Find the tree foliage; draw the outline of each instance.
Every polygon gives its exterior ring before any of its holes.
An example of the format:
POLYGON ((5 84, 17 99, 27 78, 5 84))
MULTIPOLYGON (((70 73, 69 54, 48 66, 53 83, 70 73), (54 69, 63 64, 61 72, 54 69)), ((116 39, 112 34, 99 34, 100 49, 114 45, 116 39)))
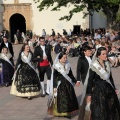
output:
POLYGON ((38 7, 40 11, 47 9, 50 7, 53 8, 50 10, 55 11, 57 11, 61 9, 61 7, 63 7, 74 6, 72 10, 69 11, 69 14, 64 16, 59 19, 61 20, 65 20, 63 19, 70 20, 74 14, 82 11, 86 8, 87 10, 87 12, 84 12, 84 16, 82 17, 86 17, 89 14, 91 14, 90 10, 93 10, 99 12, 101 9, 104 12, 108 19, 108 24, 109 24, 117 19, 117 15, 119 8, 120 0, 33 0, 36 2, 34 3, 39 3, 39 6, 38 7))

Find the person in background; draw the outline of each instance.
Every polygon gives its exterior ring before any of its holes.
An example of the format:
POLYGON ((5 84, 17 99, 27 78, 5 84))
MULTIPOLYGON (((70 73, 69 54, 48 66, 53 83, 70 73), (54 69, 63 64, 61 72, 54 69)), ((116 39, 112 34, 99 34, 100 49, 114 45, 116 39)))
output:
POLYGON ((55 36, 55 32, 53 28, 52 30, 52 34, 50 34, 54 37, 55 36))
MULTIPOLYGON (((76 75, 77 77, 77 81, 80 81, 80 85, 81 83, 84 87, 86 85, 85 81, 86 81, 88 74, 89 68, 92 62, 92 57, 91 59, 92 55, 92 48, 88 46, 84 46, 83 49, 82 53, 83 51, 83 56, 81 57, 79 57, 77 65, 76 75)), ((84 112, 84 104, 81 104, 80 103, 80 107, 78 120, 83 120, 84 118, 88 118, 90 117, 86 115, 91 113, 90 112, 89 110, 85 110, 84 112)), ((85 102, 86 101, 84 98, 83 102, 84 101, 85 104, 85 102)), ((83 90, 84 92, 84 89, 83 90)))
POLYGON ((46 36, 46 32, 44 28, 42 31, 42 37, 45 37, 46 36))
POLYGON ((16 33, 16 34, 18 42, 20 43, 21 41, 21 33, 18 29, 16 33))
POLYGON ((1 77, 0 81, 0 85, 5 85, 7 87, 12 84, 12 79, 14 72, 14 64, 11 53, 9 53, 8 49, 5 45, 5 47, 3 47, 1 52, 0 55, 0 79, 1 77))
POLYGON ((51 67, 53 63, 51 55, 51 50, 49 46, 45 45, 45 39, 44 37, 40 37, 39 41, 40 43, 40 45, 36 47, 35 46, 34 57, 34 62, 37 62, 38 63, 38 67, 40 80, 42 91, 41 97, 46 97, 44 96, 49 94, 50 86, 51 71, 51 67), (47 78, 47 86, 46 91, 45 93, 44 82, 44 76, 46 72, 47 78))
POLYGON ((9 51, 12 55, 12 57, 14 57, 14 53, 12 44, 9 42, 8 41, 8 40, 6 36, 3 37, 3 42, 1 44, 0 49, 0 53, 2 51, 3 47, 7 47, 9 51))

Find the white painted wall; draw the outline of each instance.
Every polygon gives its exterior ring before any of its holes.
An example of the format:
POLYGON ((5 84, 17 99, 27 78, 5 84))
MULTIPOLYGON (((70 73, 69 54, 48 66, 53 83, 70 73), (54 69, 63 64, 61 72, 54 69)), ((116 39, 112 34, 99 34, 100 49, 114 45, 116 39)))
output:
MULTIPOLYGON (((38 7, 37 9, 38 4, 35 4, 33 0, 19 0, 19 3, 32 3, 31 7, 32 9, 32 17, 31 24, 33 29, 31 30, 37 34, 41 35, 42 31, 42 29, 45 29, 48 34, 51 34, 51 29, 53 29, 57 32, 58 32, 62 33, 63 29, 67 29, 65 30, 69 31, 69 29, 73 29, 73 25, 81 25, 82 29, 83 28, 89 27, 88 20, 88 18, 84 19, 82 18, 83 14, 82 12, 80 13, 75 14, 71 20, 72 21, 68 21, 64 20, 65 21, 59 21, 59 18, 65 15, 67 15, 69 10, 73 8, 72 7, 66 8, 62 8, 62 10, 60 11, 51 11, 50 9, 40 12, 39 11, 38 7)), ((13 4, 14 2, 14 0, 5 0, 4 3, 5 4, 13 4)))
MULTIPOLYGON (((68 29, 73 29, 73 25, 81 25, 82 28, 85 29, 89 27, 89 16, 84 19, 81 17, 83 17, 83 13, 82 12, 80 13, 76 13, 70 21, 65 21, 67 20, 61 21, 59 21, 59 18, 63 16, 68 14, 69 10, 72 9, 72 6, 68 8, 63 7, 61 11, 51 11, 50 9, 42 11, 43 12, 39 12, 39 9, 37 8, 38 4, 35 4, 33 0, 19 0, 19 3, 31 3, 32 5, 31 4, 32 14, 32 19, 31 21, 32 31, 37 34, 40 35, 42 34, 42 29, 45 29, 47 33, 47 34, 51 34, 51 29, 53 29, 57 32, 58 32, 62 33, 64 28, 65 29, 68 31, 70 30, 68 29)), ((101 16, 96 13, 94 13, 93 19, 94 19, 93 23, 93 28, 99 28, 97 27, 104 26, 104 28, 106 23, 103 17, 101 19, 101 16)), ((14 2, 14 0, 4 0, 4 4, 13 4, 14 2)))

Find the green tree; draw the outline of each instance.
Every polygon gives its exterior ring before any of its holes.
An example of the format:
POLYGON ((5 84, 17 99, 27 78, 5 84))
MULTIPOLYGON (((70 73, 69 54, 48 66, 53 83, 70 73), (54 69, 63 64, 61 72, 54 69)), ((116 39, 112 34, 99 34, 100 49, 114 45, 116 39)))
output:
POLYGON ((74 6, 74 8, 73 9, 69 11, 69 14, 64 16, 60 18, 60 20, 64 20, 65 19, 69 21, 72 17, 74 14, 79 12, 84 11, 85 8, 87 8, 87 12, 84 12, 84 14, 83 18, 87 17, 86 16, 91 14, 91 10, 93 10, 99 12, 101 10, 103 11, 107 18, 107 24, 108 28, 111 28, 115 26, 116 21, 116 19, 118 23, 119 23, 117 19, 118 19, 120 18, 116 16, 118 16, 120 0, 33 0, 36 2, 34 3, 39 3, 39 6, 38 7, 40 11, 47 9, 50 7, 51 7, 51 11, 57 11, 61 9, 61 7, 68 7, 68 5, 70 6, 74 6))

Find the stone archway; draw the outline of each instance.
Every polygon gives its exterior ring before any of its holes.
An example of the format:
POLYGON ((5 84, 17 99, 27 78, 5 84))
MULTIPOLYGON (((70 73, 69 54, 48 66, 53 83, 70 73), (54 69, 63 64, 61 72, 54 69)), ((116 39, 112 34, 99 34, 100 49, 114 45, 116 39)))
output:
POLYGON ((26 21, 24 17, 25 16, 23 16, 20 14, 17 13, 11 16, 9 21, 10 27, 11 38, 11 42, 14 42, 14 33, 15 35, 17 30, 19 30, 22 34, 22 32, 26 33, 26 21))
POLYGON ((3 19, 3 27, 4 29, 9 31, 10 33, 10 37, 11 35, 10 26, 9 21, 12 15, 17 14, 21 14, 23 17, 24 15, 24 17, 26 21, 26 30, 31 30, 31 21, 30 23, 31 19, 31 4, 29 3, 19 3, 17 4, 2 4, 3 8, 4 6, 3 19))

